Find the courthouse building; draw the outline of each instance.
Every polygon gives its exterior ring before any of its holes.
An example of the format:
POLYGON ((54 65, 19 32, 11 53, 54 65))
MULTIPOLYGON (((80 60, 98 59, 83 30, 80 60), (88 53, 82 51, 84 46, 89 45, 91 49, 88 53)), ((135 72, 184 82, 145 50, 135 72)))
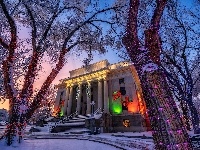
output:
POLYGON ((84 115, 91 114, 92 110, 91 102, 95 101, 94 110, 101 108, 105 114, 109 114, 112 120, 110 126, 114 126, 114 130, 119 131, 123 129, 123 131, 131 131, 146 130, 145 128, 147 125, 147 120, 146 108, 144 100, 142 96, 142 91, 137 73, 133 65, 129 62, 121 62, 114 64, 109 64, 108 60, 105 60, 77 69, 70 71, 70 77, 60 80, 60 82, 57 86, 58 89, 54 111, 61 116, 68 116, 73 113, 77 111, 78 115, 84 115), (130 127, 126 129, 122 127, 130 127))

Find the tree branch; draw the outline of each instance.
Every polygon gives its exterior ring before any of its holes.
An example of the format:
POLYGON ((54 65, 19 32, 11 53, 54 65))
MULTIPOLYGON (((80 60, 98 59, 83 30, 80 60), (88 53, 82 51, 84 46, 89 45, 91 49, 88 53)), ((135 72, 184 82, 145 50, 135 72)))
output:
MULTIPOLYGON (((43 34, 41 39, 40 39, 37 47, 35 52, 34 52, 30 63, 28 69, 28 71, 25 77, 25 83, 22 89, 22 96, 26 96, 28 100, 33 92, 32 89, 33 89, 33 85, 37 69, 37 64, 41 55, 44 52, 39 52, 39 49, 40 51, 42 41, 44 41, 45 40, 50 29, 53 23, 53 22, 61 12, 65 10, 63 9, 59 10, 61 11, 56 10, 53 15, 43 34), (30 94, 29 93, 28 97, 26 95, 27 93, 28 90, 30 94)), ((80 25, 79 25, 72 31, 71 32, 64 41, 62 48, 61 54, 64 55, 67 51, 66 52, 66 47, 67 43, 69 40, 74 34, 74 33, 87 23, 98 14, 103 12, 117 8, 119 7, 113 7, 111 8, 103 9, 93 14, 93 15, 80 25)), ((60 62, 61 61, 60 58, 64 58, 60 55, 59 62, 59 65, 57 65, 58 69, 60 66, 60 64, 64 65, 60 62)), ((55 69, 52 73, 52 74, 56 74, 57 72, 55 69)), ((76 7, 68 7, 64 9, 67 9, 74 8, 76 7)), ((57 4, 57 8, 58 10, 58 6, 57 4)), ((68 51, 70 50, 69 48, 68 51)), ((52 76, 51 74, 50 76, 52 76)))
MULTIPOLYGON (((24 98, 26 97, 27 101, 30 98, 33 93, 33 85, 35 78, 37 70, 37 65, 40 58, 42 54, 41 49, 41 45, 42 41, 46 39, 47 34, 50 29, 53 22, 57 16, 56 12, 58 11, 56 10, 55 10, 54 14, 44 33, 39 41, 37 48, 36 45, 36 29, 35 20, 31 11, 27 5, 25 4, 24 4, 27 10, 29 15, 30 15, 32 27, 32 37, 33 53, 29 66, 28 65, 28 70, 25 76, 25 81, 21 92, 20 97, 24 98)), ((57 9, 58 9, 58 3, 57 5, 57 9)))
POLYGON ((197 81, 199 81, 200 79, 200 73, 199 73, 197 78, 196 79, 193 84, 193 86, 196 85, 197 81))
POLYGON ((18 7, 22 0, 19 0, 19 1, 15 7, 14 6, 13 10, 10 15, 12 16, 14 13, 17 7, 18 7))
POLYGON ((130 0, 130 6, 128 16, 126 31, 126 33, 123 38, 122 41, 126 48, 128 53, 131 58, 135 58, 138 54, 136 53, 140 52, 138 50, 140 45, 137 32, 137 18, 139 6, 140 5, 139 0, 130 0))
POLYGON ((90 24, 94 26, 97 30, 101 31, 101 29, 93 23, 91 21, 90 24))
MULTIPOLYGON (((12 100, 13 98, 17 96, 16 90, 14 89, 13 72, 14 55, 16 47, 17 39, 17 35, 16 26, 14 21, 12 17, 10 16, 6 7, 3 0, 1 0, 0 3, 1 6, 5 16, 8 21, 10 27, 11 37, 10 43, 7 49, 8 51, 8 57, 3 62, 4 80, 4 84, 6 91, 7 96, 12 100)), ((7 45, 5 45, 3 46, 7 47, 7 45)))
POLYGON ((104 12, 111 10, 114 10, 120 7, 113 7, 111 8, 103 9, 96 12, 90 17, 80 25, 79 25, 73 30, 72 30, 64 41, 63 47, 61 48, 65 48, 67 44, 68 40, 69 41, 76 31, 77 31, 83 26, 91 22, 91 18, 92 19, 97 15, 104 12))
MULTIPOLYGON (((115 23, 104 20, 96 19, 94 20, 87 21, 94 26, 93 22, 103 22, 108 24, 111 25, 111 29, 117 34, 113 27, 113 23, 114 25, 115 23)), ((96 25, 95 26, 96 28, 96 25)))
POLYGON ((160 18, 161 20, 162 14, 167 3, 167 0, 156 0, 157 7, 156 8, 154 11, 154 13, 152 18, 151 23, 152 28, 157 28, 155 29, 159 30, 160 18))
POLYGON ((187 80, 187 77, 182 70, 182 66, 178 66, 175 61, 174 61, 169 57, 171 56, 166 55, 166 57, 178 70, 181 74, 184 79, 187 80))
POLYGON ((1 37, 0 40, 0 44, 6 49, 10 48, 9 47, 2 39, 1 37))
POLYGON ((174 78, 166 69, 166 68, 161 65, 159 65, 163 68, 162 69, 165 73, 169 82, 170 82, 170 84, 174 86, 178 89, 180 93, 183 92, 182 88, 180 87, 182 87, 179 81, 177 80, 179 79, 174 78))
POLYGON ((190 70, 191 72, 192 75, 193 73, 193 72, 197 66, 198 67, 200 64, 200 60, 194 64, 193 65, 192 69, 190 70))
POLYGON ((33 51, 36 51, 36 32, 37 30, 34 17, 33 16, 32 12, 25 2, 23 2, 24 5, 27 10, 30 17, 32 30, 32 43, 33 51))
POLYGON ((40 90, 36 96, 31 104, 27 113, 27 118, 30 119, 30 118, 36 109, 40 106, 42 99, 44 99, 44 95, 45 95, 47 90, 52 82, 55 78, 59 72, 63 67, 64 66, 65 58, 66 53, 70 51, 71 49, 77 45, 86 42, 84 41, 78 41, 76 42, 70 46, 69 45, 68 49, 64 48, 62 50, 60 53, 59 59, 58 63, 57 63, 55 68, 54 69, 53 68, 51 72, 43 84, 40 90))

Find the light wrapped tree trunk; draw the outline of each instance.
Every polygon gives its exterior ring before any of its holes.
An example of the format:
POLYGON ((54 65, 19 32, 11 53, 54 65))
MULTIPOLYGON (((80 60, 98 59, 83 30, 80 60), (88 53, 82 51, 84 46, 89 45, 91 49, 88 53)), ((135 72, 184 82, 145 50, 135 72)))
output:
POLYGON ((15 141, 16 143, 16 140, 19 140, 19 135, 18 130, 19 132, 18 128, 19 124, 18 122, 19 116, 19 105, 17 101, 17 99, 14 99, 10 100, 11 105, 10 103, 9 118, 9 124, 7 126, 5 134, 7 144, 10 145, 15 141), (15 138, 17 139, 14 139, 15 138))
POLYGON ((192 146, 186 129, 183 124, 181 117, 175 102, 173 99, 171 92, 167 84, 167 82, 164 75, 162 71, 158 70, 157 70, 150 72, 146 72, 145 74, 141 76, 141 82, 143 89, 143 93, 148 110, 148 112, 150 119, 152 129, 152 133, 154 141, 156 147, 155 148, 159 150, 169 149, 172 150, 184 150, 182 149, 188 150, 192 149, 192 146))
POLYGON ((160 38, 158 33, 159 29, 159 24, 161 16, 167 2, 166 0, 156 0, 157 6, 152 17, 151 28, 145 31, 145 47, 142 47, 140 44, 137 33, 137 17, 139 5, 139 0, 130 0, 130 7, 126 33, 123 39, 123 43, 126 47, 128 53, 137 71, 143 91, 143 95, 147 106, 148 111, 148 115, 150 119, 153 137, 155 145, 155 149, 160 150, 192 150, 193 148, 186 129, 183 124, 181 117, 166 80, 165 75, 159 68, 161 47, 160 38))

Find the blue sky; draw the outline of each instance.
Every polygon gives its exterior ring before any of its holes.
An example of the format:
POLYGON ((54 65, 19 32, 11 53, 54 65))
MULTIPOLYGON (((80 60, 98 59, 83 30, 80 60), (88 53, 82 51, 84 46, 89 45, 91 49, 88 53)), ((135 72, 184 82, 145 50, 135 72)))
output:
MULTIPOLYGON (((87 56, 86 52, 85 54, 81 56, 83 57, 77 57, 79 58, 75 57, 77 56, 71 55, 69 58, 68 62, 63 68, 60 72, 57 77, 53 82, 54 84, 58 84, 58 81, 61 79, 69 77, 69 71, 72 70, 79 68, 83 65, 82 60, 87 57, 87 56)), ((90 62, 93 63, 106 59, 107 59, 109 63, 114 64, 112 63, 116 63, 123 60, 121 59, 120 59, 116 53, 118 51, 111 49, 110 49, 107 51, 109 52, 104 55, 98 55, 97 52, 95 56, 94 54, 94 58, 93 61, 90 62)), ((193 0, 180 0, 181 3, 187 7, 192 7, 193 4, 192 3, 193 0)), ((101 0, 101 5, 104 5, 102 1, 101 0)))

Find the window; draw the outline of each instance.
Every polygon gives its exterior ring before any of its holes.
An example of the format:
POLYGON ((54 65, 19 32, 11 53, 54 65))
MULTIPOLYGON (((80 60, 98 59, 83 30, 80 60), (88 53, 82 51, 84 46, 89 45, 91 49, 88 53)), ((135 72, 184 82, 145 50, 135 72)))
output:
POLYGON ((62 101, 63 93, 65 92, 61 92, 60 97, 60 103, 62 101))
POLYGON ((119 79, 119 84, 125 83, 124 82, 124 78, 120 78, 122 79, 119 79))
POLYGON ((121 95, 126 95, 126 92, 125 87, 120 87, 120 91, 121 95))

